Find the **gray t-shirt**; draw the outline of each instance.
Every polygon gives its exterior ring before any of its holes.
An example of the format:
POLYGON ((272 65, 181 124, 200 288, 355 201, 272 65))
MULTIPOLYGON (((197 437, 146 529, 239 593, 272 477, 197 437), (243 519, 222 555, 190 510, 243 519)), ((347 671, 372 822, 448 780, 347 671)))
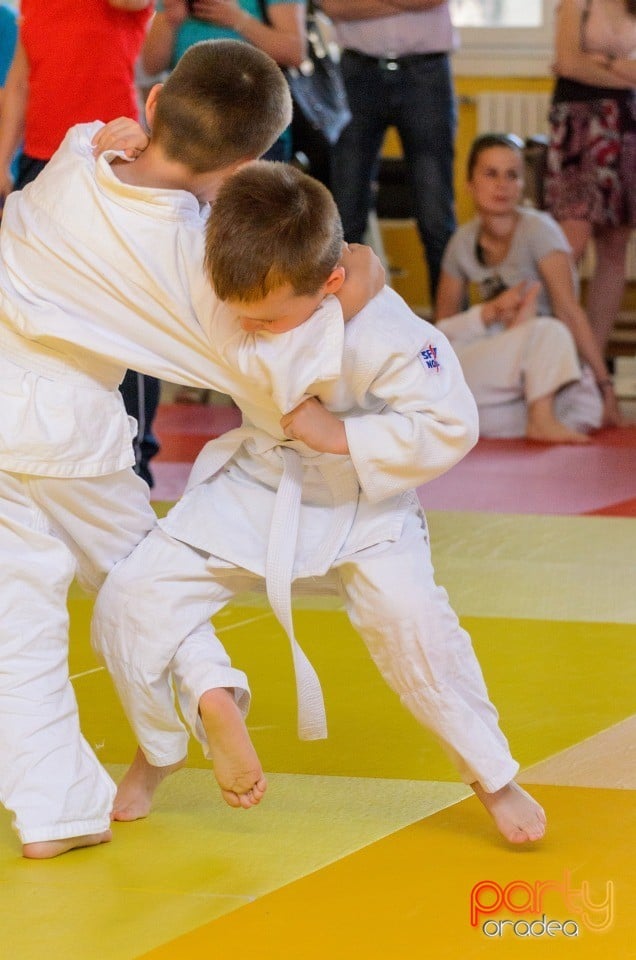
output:
MULTIPOLYGON (((522 206, 519 210, 520 218, 506 258, 499 264, 488 266, 480 262, 477 242, 480 223, 478 217, 459 228, 447 244, 441 268, 452 277, 477 286, 482 300, 490 299, 503 289, 511 287, 524 280, 540 280, 539 263, 545 257, 556 250, 571 253, 569 244, 561 228, 549 214, 522 206)), ((554 313, 544 286, 537 300, 537 315, 550 316, 554 313)), ((572 275, 577 297, 579 290, 578 274, 572 262, 572 275)))

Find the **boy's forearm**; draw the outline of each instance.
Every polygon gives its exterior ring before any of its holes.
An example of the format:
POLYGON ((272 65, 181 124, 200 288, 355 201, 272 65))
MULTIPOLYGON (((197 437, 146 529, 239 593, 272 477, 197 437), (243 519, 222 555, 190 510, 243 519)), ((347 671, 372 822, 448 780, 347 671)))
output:
POLYGON ((349 449, 345 422, 339 418, 333 417, 333 421, 329 428, 329 432, 325 434, 323 443, 314 449, 323 452, 340 455, 349 455, 349 449))
POLYGON ((345 424, 341 419, 326 409, 316 397, 308 397, 293 410, 282 417, 280 422, 284 433, 289 439, 298 440, 317 452, 341 455, 347 455, 349 451, 348 441, 345 424))
POLYGON ((384 269, 378 257, 368 246, 356 244, 346 245, 342 255, 341 262, 345 269, 345 281, 335 295, 339 301, 345 321, 349 320, 363 309, 369 301, 383 289, 385 281, 385 274, 384 269))

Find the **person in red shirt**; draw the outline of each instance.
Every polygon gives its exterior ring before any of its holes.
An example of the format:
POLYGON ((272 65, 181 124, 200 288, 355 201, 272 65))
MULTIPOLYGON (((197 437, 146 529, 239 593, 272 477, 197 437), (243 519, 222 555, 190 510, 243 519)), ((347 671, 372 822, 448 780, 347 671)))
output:
MULTIPOLYGON (((153 11, 153 0, 83 0, 79 4, 70 0, 21 0, 18 40, 6 83, 0 127, 0 207, 11 189, 21 189, 36 177, 60 145, 70 126, 99 119, 106 122, 121 116, 138 118, 138 103, 134 80, 135 67, 153 11), (11 161, 20 142, 23 146, 15 182, 11 169, 11 161)), ((151 429, 159 399, 159 380, 128 371, 121 387, 127 410, 138 421, 139 427, 135 447, 138 473, 152 486, 153 478, 147 463, 160 447, 151 429)))
POLYGON ((153 0, 85 0, 80 4, 66 0, 47 0, 46 5, 34 0, 22 0, 18 42, 7 79, 0 133, 0 194, 3 198, 12 188, 19 189, 32 179, 57 149, 70 126, 98 119, 107 121, 123 115, 137 118, 138 111, 134 80, 134 69, 152 13, 153 0), (10 160, 22 139, 24 160, 14 185, 9 169, 10 160))

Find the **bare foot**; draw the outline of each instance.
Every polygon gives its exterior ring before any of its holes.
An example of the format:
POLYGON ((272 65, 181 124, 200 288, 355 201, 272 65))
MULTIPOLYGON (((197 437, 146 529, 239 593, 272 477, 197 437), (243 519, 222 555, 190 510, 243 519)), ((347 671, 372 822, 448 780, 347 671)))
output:
POLYGON ((526 433, 527 438, 536 442, 551 443, 586 444, 591 441, 586 434, 570 429, 555 417, 552 411, 553 403, 553 396, 538 399, 529 405, 526 433))
POLYGON ((499 830, 509 842, 519 844, 539 840, 544 836, 546 828, 546 816, 540 805, 524 790, 516 782, 513 781, 494 793, 487 793, 477 781, 470 786, 493 818, 499 830))
POLYGON ((590 443, 590 438, 585 434, 569 429, 558 421, 554 421, 554 426, 548 429, 536 429, 528 425, 526 434, 527 438, 536 442, 548 443, 585 444, 590 443))
POLYGON ((139 747, 135 757, 118 787, 111 816, 112 820, 122 822, 131 821, 146 817, 150 812, 155 791, 159 785, 168 775, 182 767, 185 761, 180 761, 173 764, 161 767, 154 766, 149 763, 139 747))
POLYGON ((206 732, 212 758, 214 773, 226 803, 233 807, 249 808, 259 803, 265 792, 267 785, 260 762, 250 738, 241 713, 230 691, 224 688, 214 688, 205 692, 199 702, 199 713, 206 732))
POLYGON ((31 859, 48 859, 56 857, 73 849, 105 843, 112 840, 112 832, 108 830, 101 833, 87 835, 56 840, 35 842, 24 844, 22 849, 23 857, 31 859))

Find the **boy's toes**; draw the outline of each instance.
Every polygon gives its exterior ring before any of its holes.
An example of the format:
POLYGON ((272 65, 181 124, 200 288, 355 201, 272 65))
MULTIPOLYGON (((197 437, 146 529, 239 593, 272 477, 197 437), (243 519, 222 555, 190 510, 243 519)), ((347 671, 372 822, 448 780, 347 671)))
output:
POLYGON ((233 791, 221 789, 221 793, 226 803, 231 807, 238 808, 242 806, 240 795, 233 791))

